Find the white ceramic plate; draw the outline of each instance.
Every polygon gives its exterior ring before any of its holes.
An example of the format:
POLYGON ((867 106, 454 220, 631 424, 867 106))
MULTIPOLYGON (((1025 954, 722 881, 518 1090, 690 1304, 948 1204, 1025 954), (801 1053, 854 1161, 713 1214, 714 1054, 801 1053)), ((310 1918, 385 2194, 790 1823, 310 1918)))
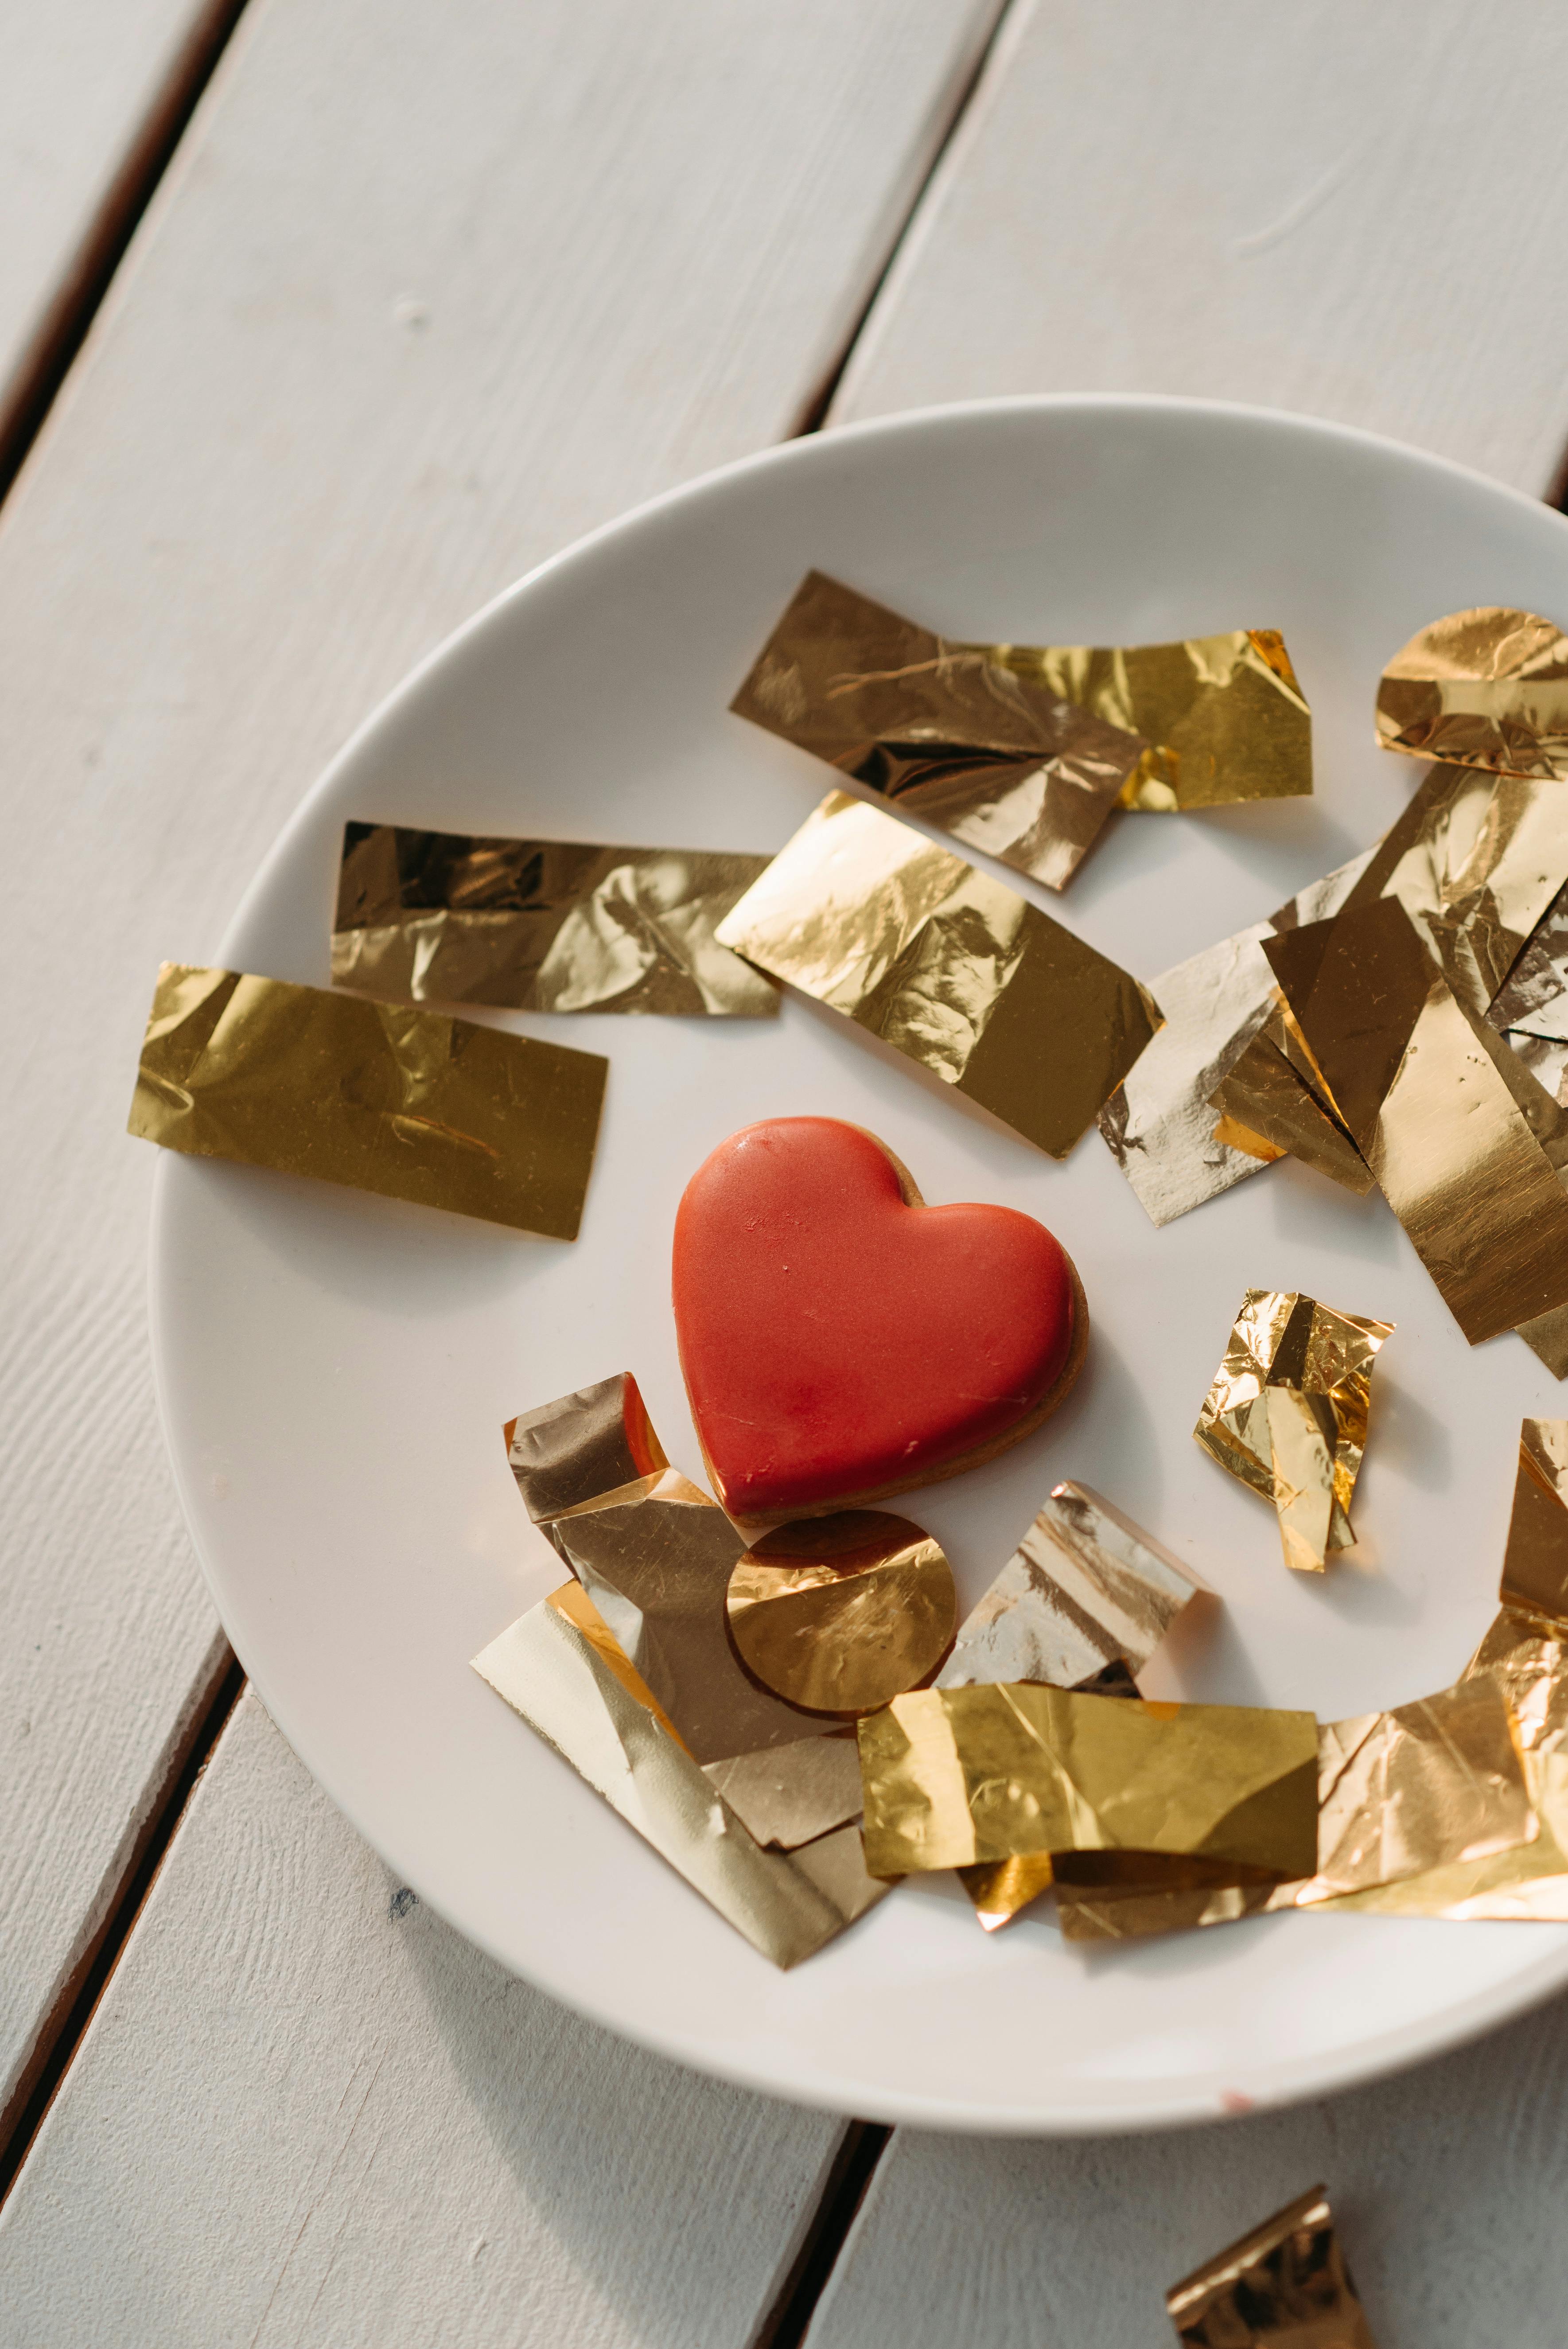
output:
MULTIPOLYGON (((832 1112, 882 1134, 933 1202, 983 1197, 1026 1208, 1057 1229, 1083 1273, 1095 1319, 1089 1365, 1067 1407, 1004 1459, 908 1502, 949 1551, 967 1605, 988 1581, 1058 1475, 1097 1485, 1197 1565, 1226 1601, 1220 1624, 1161 1660, 1150 1692, 1310 1708, 1327 1719, 1408 1700, 1455 1680, 1493 1610, 1522 1413, 1563 1411, 1563 1392, 1516 1339, 1468 1350, 1391 1215, 1287 1162, 1156 1232, 1092 1130, 1063 1166, 908 1072, 844 1021, 794 999, 776 1025, 593 1017, 514 1022, 611 1057, 607 1108, 581 1239, 568 1247, 258 1171, 169 1157, 160 1171, 152 1268, 157 1374, 186 1512, 225 1624, 269 1711, 330 1795, 418 1894, 510 1968, 623 2033, 739 2083, 859 2115, 960 2128, 1062 2133, 1153 2127, 1324 2091, 1411 2061, 1502 2020, 1568 1980, 1568 1928, 1286 1916, 1093 1955, 1064 1946, 1047 1912, 986 1938, 951 1877, 904 1887, 822 1955, 779 1975, 654 1856, 468 1669, 476 1651, 561 1578, 506 1470, 499 1429, 511 1413, 629 1367, 673 1459, 697 1468, 668 1310, 667 1250, 676 1198, 702 1156, 736 1126, 776 1112, 832 1112), (1381 1357, 1353 1556, 1319 1581, 1283 1568, 1273 1516, 1192 1444, 1191 1428, 1245 1286, 1295 1288, 1399 1325, 1381 1357)), ((450 641, 373 719, 310 795, 256 882, 224 945, 231 965, 325 985, 340 826, 348 816, 489 832, 768 851, 784 842, 832 779, 810 757, 727 714, 728 698, 802 573, 813 564, 960 638, 1146 641, 1256 625, 1282 627, 1315 713, 1315 798, 1187 818, 1119 817, 1053 913, 1145 978, 1269 909, 1386 829, 1422 771, 1372 747, 1372 699, 1380 666, 1427 619, 1491 601, 1568 619, 1568 522, 1540 505, 1408 450, 1292 417, 1197 404, 1086 398, 989 403, 924 413, 787 445, 659 501, 536 571, 450 641)))

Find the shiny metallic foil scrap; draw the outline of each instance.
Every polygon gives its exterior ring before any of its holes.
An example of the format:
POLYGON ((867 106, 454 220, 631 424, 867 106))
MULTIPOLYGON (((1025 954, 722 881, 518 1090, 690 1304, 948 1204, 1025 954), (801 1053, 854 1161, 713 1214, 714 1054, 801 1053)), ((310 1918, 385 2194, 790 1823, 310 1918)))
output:
POLYGON ((1316 2186, 1171 2288, 1166 2294, 1167 2310, 1183 2349, 1376 2349, 1371 2331, 1341 2251, 1325 2189, 1316 2186))
POLYGON ((1300 1293, 1248 1289, 1192 1433, 1225 1471, 1275 1506, 1285 1563, 1297 1571, 1324 1571, 1329 1551, 1354 1544, 1348 1511, 1366 1444, 1372 1370, 1393 1325, 1337 1312, 1300 1293))
POLYGON ((815 570, 808 574, 730 707, 736 713, 790 740, 952 835, 1054 888, 1066 886, 1148 748, 1142 740, 993 660, 988 647, 953 644, 815 570))
POLYGON ((1504 1606, 1568 1628, 1568 1420, 1523 1419, 1514 1495, 1499 1595, 1504 1606))
POLYGON ((645 1700, 605 1656, 614 1636, 605 1625, 592 1638, 583 1627, 583 1595, 572 1587, 523 1614, 473 1660, 473 1669, 750 1943, 781 1968, 810 1956, 882 1896, 887 1888, 866 1875, 856 1828, 844 1826, 794 1853, 764 1850, 645 1700))
POLYGON ((395 1000, 473 1002, 541 1011, 766 1017, 778 1011, 779 993, 760 974, 715 942, 714 928, 769 861, 763 855, 482 837, 350 822, 346 827, 332 945, 333 984, 395 1000))
POLYGON ((993 646, 990 657, 1106 721, 1146 738, 1150 747, 1122 792, 1122 805, 1150 812, 1182 812, 1209 806, 1310 794, 1312 788, 1310 712, 1279 632, 1257 628, 1165 644, 1119 647, 993 646))
POLYGON ((1568 889, 1559 891, 1487 1009, 1486 1019, 1560 1107, 1568 1106, 1563 1095, 1568 1092, 1568 889))
POLYGON ((1162 1015, 1137 980, 1013 892, 899 821, 843 793, 829 795, 718 929, 720 941, 872 1033, 985 1109, 1050 1155, 1066 1157, 1149 1043, 1162 1015))
POLYGON ((1518 775, 1568 778, 1568 641, 1553 623, 1530 613, 1483 605, 1447 616, 1419 631, 1386 667, 1377 696, 1376 737, 1385 749, 1518 775))
POLYGON ((1265 1164, 1289 1154, 1359 1196, 1373 1188, 1373 1178, 1353 1141, 1304 1074, 1283 1007, 1275 999, 1265 1019, 1207 1099, 1215 1145, 1248 1153, 1265 1164))
POLYGON ((846 1717, 873 1710, 927 1679, 951 1646, 958 1615, 951 1568, 940 1547, 922 1528, 900 1516, 882 1510, 853 1510, 780 1526, 752 1544, 730 1573, 726 1601, 729 1637, 751 1676, 791 1704, 846 1717))
POLYGON ((516 1417, 504 1430, 509 1463, 531 1520, 545 1527, 560 1515, 667 1469, 670 1464, 652 1427, 634 1378, 624 1372, 516 1417))
POLYGON ((707 1776, 759 1844, 791 1850, 860 1817, 862 1798, 857 1741, 851 1729, 840 1733, 815 1737, 796 1744, 767 1749, 704 1764, 707 1776))
POLYGON ((867 1866, 879 1878, 1038 1854, 1147 1852, 1199 1857, 1281 1878, 1309 1873, 1316 1853, 1316 1736, 1311 1714, 1231 1707, 1146 1704, 1016 1682, 913 1692, 859 1723, 867 1866))
POLYGON ((144 1040, 129 1132, 177 1151, 294 1173, 564 1240, 577 1237, 593 1156, 608 1063, 597 1056, 420 1009, 395 1007, 223 969, 162 965, 144 1040))

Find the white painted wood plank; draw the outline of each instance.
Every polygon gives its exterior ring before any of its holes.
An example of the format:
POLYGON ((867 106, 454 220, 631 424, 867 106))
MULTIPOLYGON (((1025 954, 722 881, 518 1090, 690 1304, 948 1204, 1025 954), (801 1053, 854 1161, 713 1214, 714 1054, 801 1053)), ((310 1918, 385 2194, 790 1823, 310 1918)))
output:
POLYGON ((83 248, 115 183, 116 176, 180 66, 186 46, 209 17, 209 0, 0 0, 0 433, 38 342, 47 335, 57 299, 77 274, 83 248))
POLYGON ((222 1740, 61 2095, 0 2220, 0 2336, 17 2349, 353 2349, 461 2341, 467 2349, 743 2349, 780 2285, 841 2137, 840 2124, 696 2078, 571 2017, 481 1957, 404 1893, 321 1795, 248 1692, 222 1740))
POLYGON ((531 563, 641 497, 785 432, 815 388, 989 23, 985 0, 691 0, 651 10, 643 1, 254 0, 0 524, 0 774, 9 888, 0 957, 13 1041, 7 1103, 11 1147, 0 1259, 10 1339, 1 1365, 0 1563, 0 2106, 23 2068, 95 1921, 179 1721, 211 1668, 215 1627, 185 1543, 152 1410, 144 1356, 145 1231, 153 1154, 122 1133, 137 1045, 159 958, 211 959, 232 907, 294 802, 352 726, 435 640, 531 563))
POLYGON ((1170 2135, 1033 2144, 895 2134, 806 2338, 809 2349, 1171 2349, 1163 2291, 1296 2195, 1326 2179, 1341 2236, 1379 2349, 1561 2349, 1568 2294, 1568 2241, 1559 2220, 1568 2189, 1568 2143, 1561 2121, 1568 2084, 1568 2002, 1561 2001, 1478 2044, 1388 2083, 1285 2113, 1170 2135))
POLYGON ((833 420, 981 394, 1094 390, 1201 394, 1307 410, 1398 436, 1540 493, 1553 477, 1568 441, 1568 13, 1544 5, 1476 9, 1464 0, 1313 0, 1262 10, 1243 0, 1017 0, 980 90, 913 230, 836 402, 833 420))

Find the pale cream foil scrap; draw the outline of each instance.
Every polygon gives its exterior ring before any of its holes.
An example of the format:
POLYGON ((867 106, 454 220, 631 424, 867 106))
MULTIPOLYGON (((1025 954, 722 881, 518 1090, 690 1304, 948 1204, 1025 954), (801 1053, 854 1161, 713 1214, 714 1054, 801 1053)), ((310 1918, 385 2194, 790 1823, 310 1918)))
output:
POLYGON ((1234 802, 1310 794, 1312 789, 1311 715, 1280 634, 1255 628, 1162 644, 1129 647, 988 647, 989 656, 1106 721, 1146 738, 1150 746, 1122 792, 1122 805, 1148 812, 1171 812, 1234 802))
POLYGON ((815 754, 888 800, 1053 888, 1066 886, 1149 746, 1139 737, 1088 713, 992 658, 990 647, 953 643, 815 570, 804 580, 731 705, 731 710, 815 754))
POLYGON ((894 818, 841 792, 830 793, 720 926, 720 942, 861 1026, 985 1109, 1052 1156, 1066 1156, 1142 1053, 1161 1021, 1159 1008, 1133 978, 1017 895, 894 818))
POLYGON ((1301 1874, 1315 1851, 1316 1726, 1310 1714, 1233 1707, 1145 1704, 1024 1683, 913 1691, 859 1723, 867 1865, 878 1877, 991 1862, 1033 1853, 1144 1852, 1200 1857, 1286 1878, 1301 1874))
POLYGON ((1383 748, 1526 777, 1568 778, 1568 638, 1547 618, 1506 607, 1480 606, 1445 616, 1420 630, 1388 664, 1378 687, 1376 715, 1377 738, 1383 748))
POLYGON ((813 1954, 880 1899, 888 1888, 866 1875, 854 1827, 841 1828, 797 1855, 763 1850, 696 1764, 605 1661, 602 1651, 562 1609, 546 1600, 521 1616, 472 1661, 474 1670, 732 1925, 774 1963, 785 1969, 813 1954))
POLYGON ((704 1764, 705 1774, 759 1844, 791 1850, 860 1817, 862 1798, 858 1745, 852 1731, 839 1734, 815 1737, 792 1746, 773 1747, 704 1764))
POLYGON ((295 1174, 562 1240, 577 1237, 595 1148, 608 1063, 603 1057, 411 1007, 393 1006, 223 968, 162 965, 143 1042, 128 1131, 171 1150, 295 1174))
POLYGON ((539 1011, 768 1017, 778 1010, 779 991, 749 966, 715 942, 714 928, 769 863, 766 855, 475 836, 350 822, 346 827, 331 952, 334 985, 397 1000, 472 1002, 539 1011))
POLYGON ((521 1414, 504 1428, 509 1464, 532 1522, 546 1527, 554 1517, 665 1471, 670 1464, 653 1429, 634 1378, 624 1372, 521 1414))
POLYGON ((1183 2349, 1377 2349, 1369 2325, 1339 2246, 1326 2192, 1318 2185, 1212 2259, 1166 2292, 1167 2310, 1183 2349))

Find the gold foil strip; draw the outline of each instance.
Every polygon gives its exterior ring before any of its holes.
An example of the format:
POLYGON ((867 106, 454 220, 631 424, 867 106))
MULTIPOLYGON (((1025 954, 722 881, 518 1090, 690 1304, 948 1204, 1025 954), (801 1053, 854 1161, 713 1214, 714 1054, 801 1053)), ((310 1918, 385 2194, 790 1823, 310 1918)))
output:
POLYGON ((1316 1728, 1311 1714, 1235 1707, 1154 1705, 1017 1682, 912 1692, 859 1724, 867 1866, 879 1878, 1036 1854, 1121 1850, 1198 1856, 1280 1878, 1305 1875, 1316 1858, 1316 1728))
POLYGON ((954 644, 815 570, 804 580, 730 707, 736 713, 799 745, 954 837, 1058 890, 1070 879, 1147 749, 1142 740, 994 660, 987 647, 954 644))
POLYGON ((1311 716, 1280 634, 1259 628, 1164 644, 1119 647, 995 646, 985 648, 994 659, 1114 726, 1146 738, 1149 747, 1122 792, 1122 805, 1150 812, 1185 812, 1193 808, 1308 794, 1312 791, 1311 716))
POLYGON ((1365 1448, 1372 1370, 1392 1325, 1336 1311, 1299 1292, 1248 1289, 1192 1433, 1220 1465, 1276 1507, 1285 1563, 1300 1571, 1324 1571, 1329 1550, 1353 1545, 1349 1507, 1365 1448))
POLYGON ((762 1850, 696 1763, 604 1659, 608 1629, 593 1640, 563 1609, 546 1601, 524 1613, 473 1660, 473 1669, 766 1958, 786 1969, 815 1952, 882 1897, 887 1888, 866 1875, 855 1828, 845 1826, 795 1855, 762 1850))
POLYGON ((766 1017, 778 1011, 779 992, 756 970, 716 943, 713 930, 769 861, 763 855, 476 836, 350 822, 345 829, 332 952, 333 985, 397 1000, 473 1002, 540 1011, 766 1017))
POLYGON ((1183 2349, 1376 2349, 1370 2328, 1340 2249, 1326 2190, 1318 2185, 1176 2284, 1166 2294, 1167 2310, 1183 2349))
POLYGON ((900 1516, 879 1510, 851 1510, 779 1526, 752 1544, 731 1571, 726 1600, 729 1637, 751 1676, 791 1704, 841 1716, 869 1713, 927 1679, 952 1644, 956 1619, 956 1596, 950 1567, 939 1546, 922 1528, 900 1516))
POLYGON ((1379 684, 1376 714, 1377 739, 1383 748, 1515 775, 1568 778, 1568 640, 1553 623, 1531 613, 1482 605, 1449 615, 1421 629, 1387 666, 1379 684))
POLYGON ((1158 1008, 1134 978, 1012 891, 882 812, 837 792, 825 800, 720 926, 719 941, 869 1030, 1052 1155, 1065 1157, 1140 1055, 1161 1020, 1158 1008))
POLYGON ((851 1730, 836 1735, 817 1736, 792 1745, 766 1749, 704 1765, 707 1776, 759 1844, 789 1850, 809 1843, 836 1828, 859 1819, 862 1801, 857 1742, 851 1730))
POLYGON ((1265 1020, 1209 1097, 1215 1143, 1252 1153, 1266 1164, 1289 1154, 1358 1196, 1373 1188, 1373 1177, 1352 1141, 1293 1061, 1290 1033, 1277 995, 1265 1020))
POLYGON ((670 1465, 650 1422, 634 1378, 624 1372, 522 1414, 505 1425, 508 1462, 531 1520, 542 1526, 568 1511, 605 1497, 648 1476, 659 1475, 670 1465))
POLYGON ((393 1007, 230 970, 163 964, 151 1006, 128 1130, 175 1151, 289 1172, 566 1240, 577 1237, 593 1154, 608 1063, 601 1057, 420 1009, 393 1007))

